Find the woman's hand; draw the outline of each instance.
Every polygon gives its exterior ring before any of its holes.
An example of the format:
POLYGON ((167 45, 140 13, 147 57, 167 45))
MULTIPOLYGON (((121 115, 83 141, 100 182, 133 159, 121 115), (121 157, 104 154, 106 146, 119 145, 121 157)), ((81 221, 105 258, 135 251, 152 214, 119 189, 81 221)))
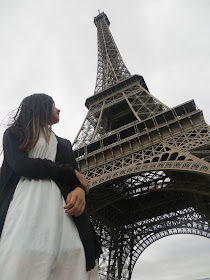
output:
POLYGON ((67 213, 76 217, 80 216, 84 211, 86 202, 85 199, 85 191, 78 187, 76 188, 68 194, 66 202, 67 203, 64 209, 66 209, 65 213, 67 213))
POLYGON ((82 186, 84 186, 85 190, 86 190, 86 194, 88 194, 89 190, 88 181, 84 176, 75 169, 75 173, 77 178, 82 186))

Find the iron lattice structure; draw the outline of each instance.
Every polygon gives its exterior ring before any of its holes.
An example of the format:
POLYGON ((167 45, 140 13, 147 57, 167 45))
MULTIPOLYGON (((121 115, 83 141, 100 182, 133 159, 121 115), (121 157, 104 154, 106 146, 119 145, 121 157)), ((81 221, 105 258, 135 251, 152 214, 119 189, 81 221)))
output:
POLYGON ((109 29, 109 21, 105 13, 100 13, 94 20, 98 34, 98 69, 96 83, 95 94, 86 100, 88 112, 83 124, 74 142, 75 155, 81 171, 90 181, 91 189, 87 205, 96 230, 100 237, 104 251, 100 261, 100 279, 121 279, 126 280, 130 279, 135 263, 142 252, 152 243, 161 238, 169 235, 182 233, 195 234, 210 238, 210 146, 209 127, 205 122, 202 111, 197 108, 193 99, 171 109, 151 95, 142 76, 136 75, 131 76, 124 63, 117 48, 109 29))

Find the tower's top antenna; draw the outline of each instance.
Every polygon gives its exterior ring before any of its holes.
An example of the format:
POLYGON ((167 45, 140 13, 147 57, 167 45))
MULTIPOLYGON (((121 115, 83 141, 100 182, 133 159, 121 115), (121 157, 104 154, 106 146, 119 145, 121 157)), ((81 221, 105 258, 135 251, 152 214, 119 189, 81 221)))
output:
POLYGON ((124 63, 110 31, 109 28, 110 22, 107 16, 103 11, 94 18, 94 22, 97 28, 98 46, 98 60, 97 77, 96 81, 95 94, 108 88, 132 76, 131 75, 124 63))
POLYGON ((105 20, 108 26, 110 25, 110 22, 107 16, 104 12, 100 12, 100 9, 99 11, 98 9, 99 13, 95 18, 94 16, 94 22, 97 28, 97 23, 102 20, 105 20))

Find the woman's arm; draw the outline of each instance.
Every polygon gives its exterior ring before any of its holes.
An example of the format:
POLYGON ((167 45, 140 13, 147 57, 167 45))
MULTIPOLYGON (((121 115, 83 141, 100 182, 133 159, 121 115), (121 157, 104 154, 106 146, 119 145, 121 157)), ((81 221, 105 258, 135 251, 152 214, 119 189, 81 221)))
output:
POLYGON ((37 158, 35 159, 28 157, 27 151, 23 151, 19 149, 20 142, 18 137, 10 128, 5 131, 3 139, 4 158, 8 164, 17 175, 21 177, 22 176, 34 179, 47 179, 58 180, 62 182, 68 183, 72 183, 72 179, 76 179, 75 168, 68 164, 61 164, 50 161, 51 160, 37 158))
POLYGON ((69 149, 70 155, 69 153, 71 163, 72 165, 75 169, 76 176, 81 185, 85 188, 82 189, 86 192, 87 195, 89 192, 88 180, 79 172, 78 165, 75 159, 74 152, 73 154, 72 146, 70 141, 68 141, 70 146, 69 145, 69 149))
POLYGON ((89 192, 89 189, 88 180, 80 173, 75 169, 76 176, 80 183, 85 189, 86 194, 90 193, 89 192))

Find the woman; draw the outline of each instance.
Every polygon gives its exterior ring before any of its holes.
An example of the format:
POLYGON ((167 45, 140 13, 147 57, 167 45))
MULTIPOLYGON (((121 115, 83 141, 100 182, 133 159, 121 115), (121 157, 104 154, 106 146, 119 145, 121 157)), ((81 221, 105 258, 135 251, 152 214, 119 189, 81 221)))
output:
POLYGON ((0 280, 70 280, 98 280, 97 260, 102 252, 96 236, 85 209, 85 191, 88 192, 88 186, 86 178, 79 173, 70 142, 54 135, 50 127, 59 121, 60 110, 56 108, 52 98, 44 94, 33 94, 22 101, 12 124, 5 132, 3 139, 4 159, 0 176, 0 231, 1 235, 0 244, 0 280))

